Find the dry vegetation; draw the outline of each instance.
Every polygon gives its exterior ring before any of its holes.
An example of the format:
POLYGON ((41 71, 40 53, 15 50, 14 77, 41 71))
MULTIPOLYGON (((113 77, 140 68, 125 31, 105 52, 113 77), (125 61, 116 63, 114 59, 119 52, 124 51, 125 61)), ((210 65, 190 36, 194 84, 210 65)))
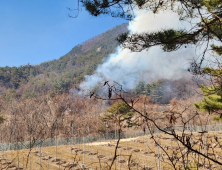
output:
MULTIPOLYGON (((1 112, 6 121, 1 125, 1 143, 7 143, 28 142, 22 147, 27 149, 17 151, 15 146, 13 151, 2 151, 0 165, 2 169, 16 169, 25 167, 25 169, 84 169, 84 167, 96 169, 110 169, 110 165, 116 152, 116 158, 111 169, 142 169, 147 168, 152 165, 151 169, 159 169, 183 169, 187 168, 194 169, 203 165, 205 169, 218 169, 218 164, 209 159, 220 160, 220 150, 222 142, 218 135, 214 133, 188 133, 188 129, 192 126, 203 126, 213 124, 212 119, 214 115, 199 112, 198 115, 192 104, 197 101, 200 96, 187 96, 185 100, 174 99, 168 104, 157 104, 149 97, 142 95, 138 97, 125 96, 124 100, 137 111, 133 119, 138 124, 128 129, 126 121, 123 125, 120 130, 124 132, 132 133, 138 130, 142 130, 150 134, 141 137, 130 139, 121 139, 116 150, 116 140, 114 140, 103 143, 92 144, 88 143, 71 145, 54 147, 41 147, 41 152, 42 156, 40 156, 40 140, 45 140, 49 138, 57 138, 92 136, 115 132, 115 122, 107 122, 107 124, 101 121, 101 116, 103 116, 109 106, 121 100, 119 99, 110 101, 93 98, 82 98, 77 96, 65 95, 59 95, 53 98, 44 96, 33 99, 19 100, 14 100, 10 103, 5 103, 1 100, 1 112), (185 131, 180 132, 172 131, 173 126, 181 126, 185 131), (157 134, 152 129, 157 127, 161 128, 157 134), (191 146, 187 146, 186 139, 188 139, 191 146), (163 130, 168 129, 165 134, 163 130)), ((135 136, 124 136, 130 138, 135 136)))
MULTIPOLYGON (((27 157, 29 150, 26 150, 1 152, 1 168, 10 169, 22 168, 29 169, 52 169, 50 170, 59 169, 84 169, 83 167, 91 169, 108 169, 108 165, 111 163, 115 148, 116 140, 111 140, 111 141, 92 143, 78 144, 66 146, 51 147, 34 148, 29 157, 27 157), (27 163, 27 158, 30 161, 27 163), (55 154, 57 149, 57 155, 55 154)), ((173 169, 170 161, 167 155, 162 151, 161 147, 167 150, 167 154, 171 156, 174 161, 177 161, 177 168, 182 170, 183 161, 182 154, 188 149, 182 146, 181 146, 179 142, 167 135, 161 134, 156 134, 156 138, 161 145, 159 146, 152 140, 150 135, 134 138, 122 139, 118 148, 118 156, 112 169, 142 169, 150 167, 150 169, 158 169, 158 165, 162 169, 173 169)), ((222 132, 212 132, 205 135, 198 133, 193 133, 194 139, 192 142, 195 143, 194 148, 202 149, 202 152, 207 152, 210 157, 221 158, 221 149, 220 145, 222 140, 222 132), (207 150, 206 145, 202 146, 200 139, 200 137, 209 143, 208 149, 207 150), (211 141, 219 134, 218 142, 220 143, 216 145, 210 142, 218 143, 215 141, 211 141)), ((197 162, 199 162, 199 168, 205 163, 205 169, 220 169, 220 166, 216 165, 211 161, 204 160, 202 156, 193 153, 188 156, 189 162, 187 166, 191 169, 197 169, 197 162)))

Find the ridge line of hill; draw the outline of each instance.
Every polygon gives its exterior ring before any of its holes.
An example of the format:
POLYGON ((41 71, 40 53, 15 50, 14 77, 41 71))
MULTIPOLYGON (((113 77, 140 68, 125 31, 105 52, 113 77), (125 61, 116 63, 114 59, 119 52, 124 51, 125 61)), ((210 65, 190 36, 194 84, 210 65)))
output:
POLYGON ((0 67, 0 95, 4 96, 9 99, 14 97, 23 98, 29 98, 34 97, 38 95, 43 95, 49 93, 53 96, 57 94, 61 94, 64 92, 68 92, 69 89, 78 85, 82 81, 84 81, 84 76, 93 74, 98 65, 102 63, 104 58, 108 57, 112 53, 113 53, 118 45, 117 41, 114 39, 120 34, 128 31, 128 23, 123 23, 125 24, 118 25, 104 32, 85 41, 74 47, 66 54, 57 59, 41 63, 37 65, 29 65, 29 64, 18 67, 0 67))

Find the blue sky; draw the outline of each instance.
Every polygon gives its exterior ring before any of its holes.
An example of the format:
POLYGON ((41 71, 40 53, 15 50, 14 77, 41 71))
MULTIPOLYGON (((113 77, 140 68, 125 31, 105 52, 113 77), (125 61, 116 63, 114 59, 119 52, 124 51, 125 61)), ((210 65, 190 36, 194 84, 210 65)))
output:
POLYGON ((85 11, 83 6, 77 18, 73 19, 67 16, 69 14, 75 17, 76 11, 71 12, 65 7, 77 8, 77 0, 18 0, 8 0, 6 1, 0 0, 0 66, 17 66, 24 65, 28 63, 33 64, 38 64, 42 62, 57 59, 67 53, 76 45, 115 26, 125 22, 125 20, 114 18, 107 16, 101 16, 96 18, 89 15, 89 13, 85 11))

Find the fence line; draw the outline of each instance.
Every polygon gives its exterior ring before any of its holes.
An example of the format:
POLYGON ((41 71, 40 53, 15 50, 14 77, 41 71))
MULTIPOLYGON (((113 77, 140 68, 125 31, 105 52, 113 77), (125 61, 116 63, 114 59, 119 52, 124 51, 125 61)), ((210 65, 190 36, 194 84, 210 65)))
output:
MULTIPOLYGON (((78 137, 64 138, 60 138, 54 139, 56 138, 50 138, 33 142, 27 141, 28 142, 8 143, 0 143, 0 150, 2 151, 15 150, 21 150, 25 149, 36 148, 40 146, 41 144, 41 147, 47 147, 56 146, 56 139, 57 141, 57 145, 66 145, 79 144, 96 142, 101 141, 107 141, 116 139, 116 133, 105 133, 105 134, 98 136, 92 136, 78 137)), ((163 129, 167 131, 171 131, 173 129, 178 132, 185 130, 187 132, 192 132, 213 131, 220 131, 221 128, 222 130, 222 124, 216 124, 216 125, 196 126, 186 126, 188 127, 180 126, 175 126, 164 128, 163 129)), ((149 135, 150 133, 146 131, 145 133, 141 130, 133 130, 135 131, 125 132, 121 132, 120 137, 122 138, 120 139, 129 138, 133 138, 146 135, 149 135)), ((157 128, 153 128, 152 130, 151 128, 152 133, 157 133, 158 129, 157 128)))

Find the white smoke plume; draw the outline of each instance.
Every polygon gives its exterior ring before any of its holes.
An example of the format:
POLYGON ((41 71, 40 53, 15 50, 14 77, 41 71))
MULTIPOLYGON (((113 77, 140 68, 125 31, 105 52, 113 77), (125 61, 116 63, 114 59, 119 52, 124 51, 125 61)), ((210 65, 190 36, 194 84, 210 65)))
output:
MULTIPOLYGON (((105 81, 113 81, 117 82, 127 89, 132 89, 135 87, 139 80, 143 80, 147 82, 151 82, 160 79, 173 79, 171 80, 179 79, 187 75, 186 69, 189 65, 188 59, 193 58, 194 54, 194 49, 188 48, 182 48, 176 51, 172 52, 164 52, 158 47, 151 47, 148 51, 136 52, 131 52, 130 50, 117 47, 116 52, 110 55, 103 64, 99 65, 96 70, 95 74, 85 77, 86 81, 81 84, 80 87, 82 89, 92 89, 96 85, 105 81)), ((185 23, 181 24, 178 15, 172 12, 168 11, 161 12, 157 14, 154 14, 150 12, 140 11, 136 12, 137 17, 129 23, 129 29, 130 33, 137 33, 150 32, 168 28, 186 28, 189 26, 185 23)))

